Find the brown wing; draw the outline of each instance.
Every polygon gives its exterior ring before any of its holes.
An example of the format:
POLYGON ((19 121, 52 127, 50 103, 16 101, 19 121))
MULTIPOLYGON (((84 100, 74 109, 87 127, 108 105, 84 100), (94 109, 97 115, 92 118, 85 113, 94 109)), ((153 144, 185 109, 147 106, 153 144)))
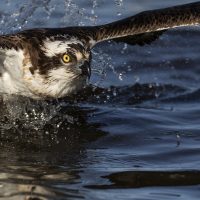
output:
POLYGON ((172 28, 181 26, 200 25, 200 2, 195 2, 197 3, 193 3, 162 9, 147 11, 143 12, 131 17, 121 20, 108 24, 99 26, 91 27, 91 34, 89 34, 91 38, 91 46, 93 46, 97 43, 102 41, 109 40, 123 41, 131 44, 131 40, 133 41, 132 44, 142 44, 148 43, 156 39, 161 35, 163 31, 172 28))
POLYGON ((158 31, 154 32, 144 33, 136 35, 132 35, 124 37, 112 39, 113 41, 117 42, 126 43, 130 45, 136 45, 143 46, 149 44, 150 44, 154 41, 158 39, 165 31, 166 30, 161 30, 163 31, 158 31))

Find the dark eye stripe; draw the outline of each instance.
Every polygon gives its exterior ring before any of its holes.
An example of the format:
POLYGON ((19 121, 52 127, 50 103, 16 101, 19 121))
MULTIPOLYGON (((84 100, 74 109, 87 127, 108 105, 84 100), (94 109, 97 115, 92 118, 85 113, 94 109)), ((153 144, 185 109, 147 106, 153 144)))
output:
POLYGON ((74 51, 82 53, 83 56, 85 52, 85 51, 84 47, 80 44, 69 44, 69 45, 73 50, 74 48, 74 51))

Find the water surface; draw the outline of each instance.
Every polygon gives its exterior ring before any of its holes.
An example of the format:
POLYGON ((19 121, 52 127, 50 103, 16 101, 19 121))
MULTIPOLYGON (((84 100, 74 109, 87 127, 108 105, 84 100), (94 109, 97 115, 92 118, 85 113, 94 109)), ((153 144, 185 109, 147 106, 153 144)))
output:
MULTIPOLYGON (((200 139, 200 106, 199 102, 200 98, 200 57, 199 28, 182 28, 167 32, 151 45, 142 47, 111 43, 107 42, 100 44, 93 49, 93 55, 92 68, 97 70, 99 74, 93 73, 90 86, 84 90, 82 94, 72 99, 64 99, 60 101, 34 101, 29 99, 17 97, 1 103, 0 132, 0 198, 5 199, 99 199, 164 200, 198 200, 200 195, 199 189, 200 179, 200 149, 199 145, 200 139)), ((187 0, 178 1, 166 0, 161 3, 157 0, 123 0, 108 1, 100 0, 81 1, 77 0, 31 0, 27 1, 21 0, 16 2, 9 0, 2 0, 0 11, 0 29, 3 34, 34 27, 59 27, 75 25, 92 25, 110 22, 149 9, 153 9, 191 2, 187 0)))

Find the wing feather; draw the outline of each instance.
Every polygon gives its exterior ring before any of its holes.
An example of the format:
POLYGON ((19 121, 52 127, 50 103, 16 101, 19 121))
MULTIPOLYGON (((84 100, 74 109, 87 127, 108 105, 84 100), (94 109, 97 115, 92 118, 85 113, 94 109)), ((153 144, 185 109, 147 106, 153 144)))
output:
POLYGON ((142 12, 134 16, 130 17, 111 23, 99 26, 91 27, 91 32, 93 32, 91 39, 92 40, 91 44, 92 46, 97 43, 107 40, 111 40, 113 39, 117 41, 128 41, 131 37, 134 42, 134 35, 136 40, 139 38, 139 42, 135 41, 133 44, 143 44, 142 39, 148 38, 149 35, 149 39, 147 39, 147 43, 152 40, 158 38, 164 30, 181 26, 200 25, 200 2, 196 2, 194 3, 186 4, 178 6, 171 7, 163 9, 153 10, 142 12), (146 34, 148 33, 152 33, 155 32, 158 32, 154 34, 146 34))

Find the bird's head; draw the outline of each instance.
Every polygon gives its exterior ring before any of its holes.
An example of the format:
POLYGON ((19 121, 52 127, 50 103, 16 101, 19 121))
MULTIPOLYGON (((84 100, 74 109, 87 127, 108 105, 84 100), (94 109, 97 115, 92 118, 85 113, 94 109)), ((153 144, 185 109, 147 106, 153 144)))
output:
POLYGON ((54 34, 49 36, 45 36, 38 40, 39 36, 33 38, 28 42, 28 46, 26 49, 25 58, 23 64, 24 76, 24 80, 27 81, 27 87, 34 93, 44 97, 44 96, 48 97, 59 98, 70 95, 77 92, 84 87, 89 79, 91 74, 90 63, 91 57, 90 50, 85 43, 75 36, 67 35, 56 35, 54 34))
POLYGON ((15 41, 16 46, 11 46, 9 51, 6 46, 6 56, 4 62, 4 68, 10 69, 6 71, 10 74, 17 83, 12 86, 16 88, 16 93, 34 98, 59 98, 71 95, 71 94, 76 93, 84 87, 89 79, 91 74, 90 65, 91 56, 90 49, 86 43, 74 35, 68 34, 58 34, 57 32, 35 30, 21 33, 15 37, 15 40, 18 36, 18 42, 15 41), (14 70, 18 69, 20 72, 12 71, 12 64, 14 70))

